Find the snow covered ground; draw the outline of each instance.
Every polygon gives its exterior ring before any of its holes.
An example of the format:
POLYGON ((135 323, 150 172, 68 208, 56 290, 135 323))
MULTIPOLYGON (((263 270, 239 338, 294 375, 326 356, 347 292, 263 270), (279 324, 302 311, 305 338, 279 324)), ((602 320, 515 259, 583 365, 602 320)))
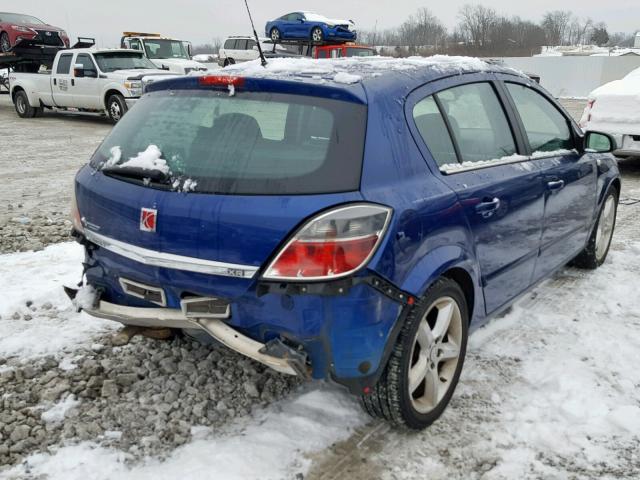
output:
MULTIPOLYGON (((157 373, 155 355, 162 348, 183 359, 198 359, 199 351, 179 342, 170 344, 136 340, 129 349, 117 350, 102 345, 116 326, 74 312, 60 286, 78 282, 83 251, 74 243, 53 244, 41 251, 0 255, 0 460, 3 446, 19 443, 19 436, 3 428, 5 418, 19 408, 35 410, 46 426, 31 428, 41 435, 57 435, 46 451, 29 454, 21 462, 0 467, 0 479, 49 478, 53 479, 240 478, 281 479, 303 476, 309 479, 419 478, 442 479, 640 479, 640 370, 636 369, 640 350, 640 300, 636 287, 640 273, 640 201, 640 161, 623 162, 623 192, 617 231, 608 262, 594 273, 567 268, 518 302, 509 313, 473 333, 461 382, 447 413, 427 431, 418 433, 397 432, 364 416, 354 399, 335 387, 316 383, 297 388, 276 382, 285 399, 253 400, 259 406, 252 411, 241 408, 213 426, 197 420, 186 426, 190 433, 178 443, 172 436, 167 445, 180 445, 147 457, 145 447, 151 435, 133 436, 128 445, 117 440, 128 435, 127 421, 143 430, 158 431, 158 417, 146 416, 137 389, 119 386, 113 395, 83 396, 79 372, 102 368, 105 382, 128 376, 117 370, 122 362, 138 361, 137 370, 155 378, 163 390, 181 373, 157 373), (84 415, 106 408, 133 413, 120 419, 120 429, 57 431, 60 426, 94 423, 84 415), (28 407, 20 403, 30 395, 48 398, 52 388, 37 379, 54 374, 71 383, 70 392, 28 407), (40 369, 54 358, 56 368, 40 369), (33 365, 39 372, 31 378, 33 365)), ((87 157, 105 126, 98 121, 52 116, 34 120, 43 136, 51 126, 70 129, 68 135, 49 139, 46 145, 13 162, 5 156, 0 159, 0 174, 10 187, 0 192, 1 207, 24 200, 24 209, 67 211, 68 184, 65 180, 87 157), (51 179, 46 174, 53 160, 62 166, 51 179), (83 139, 80 143, 72 138, 72 132, 83 128, 83 139), (20 174, 19 162, 26 162, 29 175, 20 174)), ((227 365, 240 363, 236 355, 222 358, 233 375, 208 378, 206 387, 218 394, 249 378, 265 379, 261 371, 239 380, 227 365)), ((18 122, 11 126, 12 143, 18 147, 28 140, 18 122)), ((200 407, 190 393, 179 405, 186 413, 200 407)), ((15 113, 0 105, 0 123, 15 113)), ((15 211, 1 210, 0 221, 19 216, 15 211)), ((226 395, 234 401, 241 393, 234 391, 226 395)), ((169 402, 161 396, 158 401, 163 409, 169 402)), ((251 364, 238 369, 251 371, 251 364)))
MULTIPOLYGON (((214 435, 209 428, 193 425, 191 441, 162 459, 152 458, 132 463, 127 452, 103 445, 99 437, 91 441, 62 443, 50 453, 37 453, 0 474, 2 478, 38 477, 57 479, 112 478, 136 479, 153 478, 292 478, 301 472, 307 478, 414 478, 428 475, 431 479, 596 478, 637 478, 640 474, 640 370, 636 369, 640 342, 640 298, 637 294, 637 281, 640 276, 640 203, 631 203, 640 197, 640 165, 628 162, 618 227, 608 262, 594 273, 567 268, 519 301, 510 312, 476 331, 471 338, 467 362, 457 393, 443 418, 423 433, 393 431, 384 423, 369 422, 353 399, 341 391, 323 384, 306 385, 281 401, 236 420, 214 435)), ((3 315, 30 299, 38 303, 47 297, 62 308, 63 298, 57 293, 61 282, 76 280, 79 251, 74 244, 61 244, 35 254, 23 253, 0 256, 1 291, 12 290, 1 301, 3 315), (33 294, 16 287, 34 282, 33 294)), ((62 358, 75 355, 66 340, 41 350, 32 346, 19 348, 14 344, 27 342, 0 342, 0 358, 16 354, 27 360, 60 347, 62 358)), ((109 327, 83 322, 70 310, 66 318, 76 326, 74 336, 67 338, 77 346, 91 344, 97 332, 109 327)), ((45 319, 30 322, 18 335, 34 344, 48 343, 40 340, 48 332, 45 319)), ((0 340, 17 332, 4 315, 0 325, 0 340)))

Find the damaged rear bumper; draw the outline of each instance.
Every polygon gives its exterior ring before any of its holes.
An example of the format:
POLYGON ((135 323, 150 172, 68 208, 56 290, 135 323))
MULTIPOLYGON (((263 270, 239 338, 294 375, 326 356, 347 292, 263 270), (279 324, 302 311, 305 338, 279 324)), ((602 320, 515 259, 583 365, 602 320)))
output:
MULTIPOLYGON (((93 317, 116 321, 126 325, 157 328, 200 329, 229 348, 241 354, 259 362, 281 373, 299 376, 305 378, 310 378, 310 371, 306 363, 306 355, 289 347, 277 340, 264 344, 251 339, 228 325, 221 318, 201 318, 188 316, 184 313, 184 309, 162 308, 145 308, 120 305, 98 299, 92 308, 81 309, 93 317)), ((76 289, 64 288, 68 295, 72 300, 77 292, 76 289)))

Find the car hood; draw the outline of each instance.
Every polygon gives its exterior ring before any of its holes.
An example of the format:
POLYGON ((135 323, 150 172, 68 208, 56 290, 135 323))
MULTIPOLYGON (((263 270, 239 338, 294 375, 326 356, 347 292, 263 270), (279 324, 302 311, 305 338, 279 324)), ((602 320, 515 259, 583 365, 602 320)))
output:
POLYGON ((165 70, 157 69, 124 69, 107 73, 108 78, 126 78, 132 80, 136 79, 140 79, 146 76, 165 75, 171 75, 171 73, 165 70))
POLYGON ((30 24, 26 23, 28 24, 19 24, 22 25, 22 26, 36 30, 45 30, 59 32, 65 31, 64 30, 58 27, 52 25, 46 24, 30 24))
POLYGON ((355 24, 353 21, 344 19, 332 19, 325 17, 321 15, 311 14, 305 14, 307 21, 314 22, 320 22, 325 23, 330 26, 343 25, 349 25, 354 26, 355 24))
POLYGON ((179 58, 169 58, 165 59, 155 58, 151 60, 155 63, 161 63, 167 66, 175 66, 179 67, 186 68, 198 69, 204 67, 201 63, 191 60, 179 58))

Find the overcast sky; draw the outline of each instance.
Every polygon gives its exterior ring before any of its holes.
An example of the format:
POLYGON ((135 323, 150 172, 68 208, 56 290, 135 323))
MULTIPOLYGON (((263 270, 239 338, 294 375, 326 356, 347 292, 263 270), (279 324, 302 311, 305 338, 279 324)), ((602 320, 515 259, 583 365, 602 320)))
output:
MULTIPOLYGON (((95 37, 99 46, 117 46, 121 32, 128 30, 155 32, 191 41, 195 44, 211 42, 211 38, 245 34, 251 32, 243 0, 64 0, 60 1, 44 0, 22 0, 14 6, 4 2, 0 9, 15 9, 38 17, 47 22, 68 30, 74 41, 77 35, 95 37)), ((303 10, 312 10, 332 18, 342 18, 353 19, 359 28, 371 29, 377 24, 378 29, 393 27, 399 24, 420 7, 427 6, 449 27, 455 26, 458 8, 465 3, 478 3, 464 0, 329 0, 318 1, 266 0, 249 0, 258 33, 262 36, 265 22, 290 11, 303 10)), ((640 0, 486 0, 480 3, 493 7, 501 14, 518 16, 538 22, 545 11, 557 9, 569 10, 579 17, 590 17, 595 21, 604 21, 608 24, 610 32, 640 30, 640 0)))

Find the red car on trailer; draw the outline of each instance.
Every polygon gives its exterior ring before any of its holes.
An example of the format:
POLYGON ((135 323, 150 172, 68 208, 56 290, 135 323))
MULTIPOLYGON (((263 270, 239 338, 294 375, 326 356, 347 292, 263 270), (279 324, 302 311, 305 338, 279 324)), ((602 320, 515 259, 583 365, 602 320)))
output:
POLYGON ((21 40, 37 40, 41 44, 57 47, 69 47, 70 43, 67 33, 61 28, 50 25, 35 17, 29 15, 23 14, 4 12, 0 12, 0 53, 6 53, 12 48, 21 40))

